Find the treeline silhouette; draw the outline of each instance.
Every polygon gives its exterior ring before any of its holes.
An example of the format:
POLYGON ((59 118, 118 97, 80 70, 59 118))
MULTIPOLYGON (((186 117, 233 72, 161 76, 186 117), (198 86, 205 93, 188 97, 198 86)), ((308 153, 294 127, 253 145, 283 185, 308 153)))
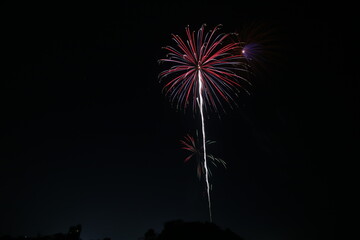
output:
MULTIPOLYGON (((229 229, 224 230, 219 227, 213 223, 205 222, 185 222, 182 220, 175 220, 164 223, 164 229, 160 233, 156 233, 153 229, 149 229, 144 235, 145 236, 139 238, 138 240, 205 240, 244 240, 229 229)), ((0 240, 81 240, 80 236, 82 228, 80 224, 75 226, 70 227, 67 234, 61 233, 55 233, 57 234, 43 236, 39 235, 35 237, 29 236, 12 237, 7 235, 3 236, 0 236, 0 240)), ((103 240, 112 240, 108 238, 103 238, 103 240)))
MULTIPOLYGON (((0 236, 0 240, 81 240, 80 236, 82 228, 82 227, 79 223, 78 225, 70 227, 68 233, 66 234, 62 233, 58 233, 51 235, 46 235, 44 236, 40 235, 33 237, 35 236, 26 236, 12 237, 8 235, 2 236, 0 236)), ((109 238, 105 238, 102 240, 112 240, 109 238)))
POLYGON ((181 220, 174 220, 176 221, 171 221, 164 224, 164 228, 161 233, 157 234, 153 229, 149 229, 145 234, 140 240, 194 240, 244 240, 229 229, 224 230, 212 223, 204 222, 206 223, 198 222, 185 222, 181 220))

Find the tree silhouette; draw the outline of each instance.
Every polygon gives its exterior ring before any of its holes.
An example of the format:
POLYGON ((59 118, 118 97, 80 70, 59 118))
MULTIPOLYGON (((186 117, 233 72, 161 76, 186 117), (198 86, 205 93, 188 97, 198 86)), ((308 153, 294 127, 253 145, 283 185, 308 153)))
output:
POLYGON ((164 224, 164 229, 158 236, 153 229, 149 229, 144 236, 144 240, 181 240, 185 239, 190 240, 194 239, 199 240, 203 239, 210 240, 244 240, 229 229, 224 230, 219 227, 213 223, 191 222, 185 222, 181 220, 174 220, 176 221, 171 221, 164 224))

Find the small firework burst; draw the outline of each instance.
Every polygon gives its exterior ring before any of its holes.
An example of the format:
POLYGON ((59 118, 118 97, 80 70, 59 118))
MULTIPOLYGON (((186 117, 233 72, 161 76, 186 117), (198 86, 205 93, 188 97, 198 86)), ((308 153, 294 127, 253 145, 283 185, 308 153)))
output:
POLYGON ((275 26, 265 23, 250 23, 244 25, 241 30, 237 37, 241 47, 239 53, 243 55, 247 62, 247 66, 252 69, 248 73, 255 74, 259 72, 263 72, 268 70, 270 65, 275 63, 282 58, 280 52, 281 46, 280 42, 279 42, 281 38, 275 26))
MULTIPOLYGON (((204 164, 202 160, 203 158, 203 149, 202 149, 200 141, 196 139, 189 134, 187 134, 180 142, 182 146, 182 149, 189 151, 189 154, 184 160, 185 163, 190 161, 191 159, 195 159, 197 164, 197 175, 200 180, 203 175, 205 174, 204 164)), ((207 157, 210 161, 209 161, 213 166, 217 167, 218 165, 222 165, 225 169, 227 165, 225 161, 219 158, 214 157, 212 154, 207 154, 206 158, 207 157)), ((208 140, 207 139, 206 144, 208 146, 215 143, 215 141, 208 140)), ((211 170, 209 167, 209 173, 210 177, 212 175, 211 170)))

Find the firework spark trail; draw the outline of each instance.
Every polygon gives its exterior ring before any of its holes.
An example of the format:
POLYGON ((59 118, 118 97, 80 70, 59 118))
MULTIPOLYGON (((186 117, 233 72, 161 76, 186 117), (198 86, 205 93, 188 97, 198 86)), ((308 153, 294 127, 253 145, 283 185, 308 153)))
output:
POLYGON ((199 69, 198 73, 199 91, 199 106, 201 118, 202 137, 203 147, 204 166, 205 172, 205 176, 207 191, 208 204, 210 221, 211 223, 212 221, 211 201, 210 196, 210 186, 209 188, 208 170, 206 156, 207 156, 206 151, 206 144, 205 127, 203 111, 203 99, 202 95, 203 87, 202 81, 201 72, 199 69))

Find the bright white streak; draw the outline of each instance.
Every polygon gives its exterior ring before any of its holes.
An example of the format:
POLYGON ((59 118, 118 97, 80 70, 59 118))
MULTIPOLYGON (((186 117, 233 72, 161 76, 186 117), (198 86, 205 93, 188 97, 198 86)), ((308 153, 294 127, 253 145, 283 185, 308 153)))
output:
POLYGON ((203 98, 202 94, 203 88, 201 73, 201 71, 199 68, 198 72, 199 90, 199 106, 201 118, 202 137, 203 147, 204 164, 205 172, 205 177, 207 188, 208 206, 209 210, 210 222, 212 222, 211 204, 210 195, 210 190, 208 176, 208 170, 206 156, 206 145, 205 128, 204 124, 203 107, 203 98))

